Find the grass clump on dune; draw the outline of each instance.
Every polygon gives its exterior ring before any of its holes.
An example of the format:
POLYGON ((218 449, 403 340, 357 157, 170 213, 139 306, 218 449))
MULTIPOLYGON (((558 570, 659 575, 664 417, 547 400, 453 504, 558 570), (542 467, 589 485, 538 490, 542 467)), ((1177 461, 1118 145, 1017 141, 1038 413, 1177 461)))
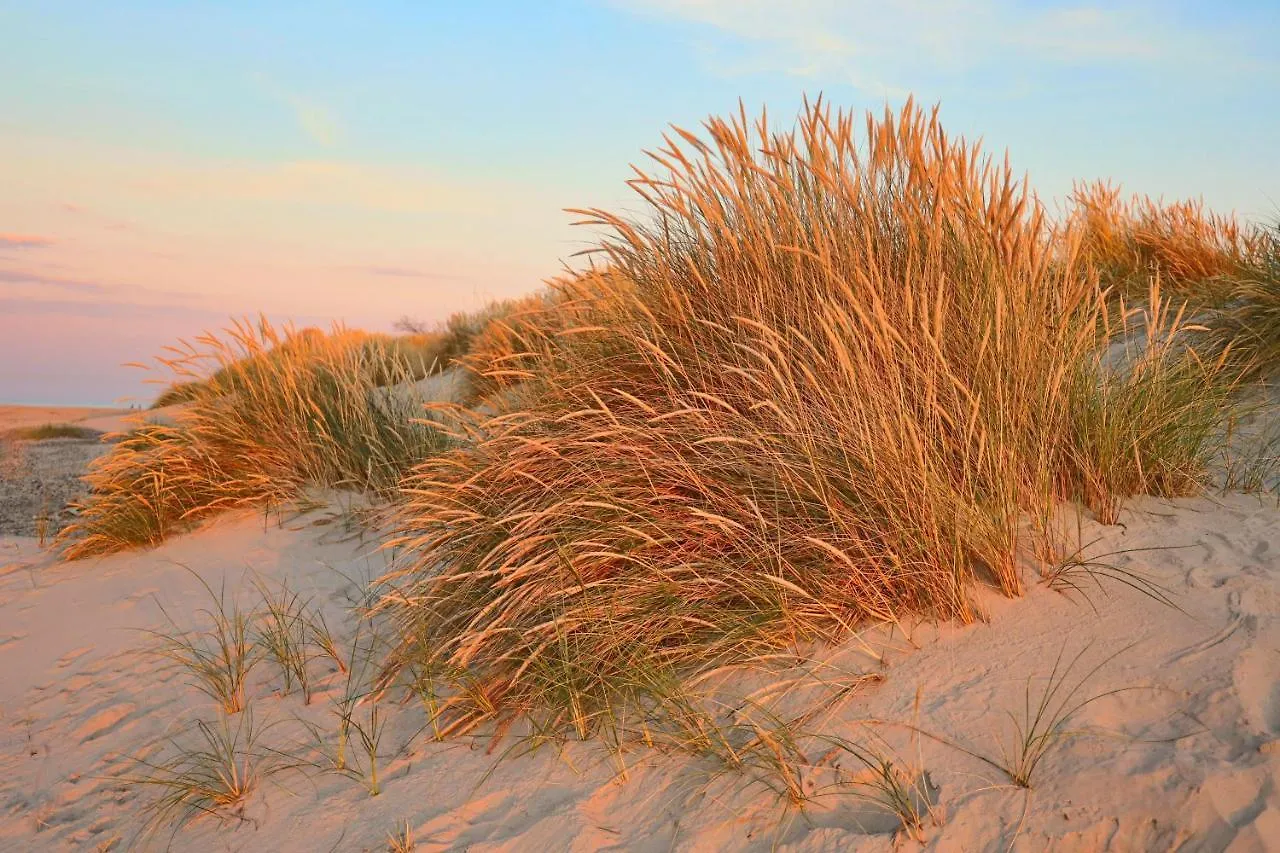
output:
MULTIPOLYGON (((762 656, 806 640, 841 636, 864 621, 894 622, 910 612, 970 620, 969 586, 981 577, 1010 595, 1019 592, 1021 555, 1050 548, 1039 532, 1058 500, 1085 497, 1106 508, 1134 485, 1161 489, 1160 466, 1179 464, 1126 422, 1118 455, 1145 455, 1142 484, 1092 476, 1111 459, 1096 456, 1071 409, 1103 386, 1085 382, 1107 309, 1081 252, 1075 223, 1052 226, 1028 189, 971 147, 946 136, 935 119, 911 106, 868 123, 860 146, 851 116, 807 107, 796 133, 774 134, 761 122, 710 120, 702 137, 678 129, 654 158, 661 176, 640 175, 631 184, 650 207, 646 221, 586 210, 586 221, 607 230, 596 251, 608 267, 561 283, 560 328, 524 340, 520 388, 495 415, 474 425, 474 444, 423 464, 407 479, 396 544, 407 556, 395 578, 402 588, 383 603, 404 630, 396 665, 450 673, 467 686, 451 699, 457 729, 494 717, 535 710, 547 724, 587 730, 611 712, 617 691, 644 692, 636 672, 705 669, 762 656)), ((1143 416, 1171 408, 1158 400, 1140 409, 1143 416)))
POLYGON ((281 331, 262 321, 256 328, 241 322, 222 336, 208 335, 165 361, 181 377, 216 368, 206 380, 197 377, 199 389, 172 425, 147 424, 124 436, 94 464, 86 478, 90 491, 75 522, 60 535, 68 557, 77 558, 140 545, 152 545, 197 520, 236 507, 277 504, 292 499, 308 486, 344 487, 391 495, 404 470, 446 446, 444 434, 423 419, 422 402, 407 383, 415 377, 414 365, 399 351, 365 334, 337 328, 331 333, 281 331))
MULTIPOLYGON (((322 340, 327 336, 317 328, 307 328, 280 336, 267 348, 245 352, 239 361, 221 365, 209 378, 186 378, 173 382, 162 391, 151 405, 152 409, 191 402, 210 393, 226 394, 253 383, 260 371, 277 371, 281 367, 270 363, 276 360, 289 359, 291 350, 322 340)), ((362 350, 369 370, 368 381, 378 388, 406 381, 416 381, 443 370, 447 364, 435 336, 416 333, 396 336, 361 332, 342 332, 362 350)), ((184 366, 175 371, 181 378, 193 372, 184 366)), ((181 361, 192 354, 178 351, 181 361)))
POLYGON ((1242 369, 1221 353, 1215 356, 1197 349, 1204 328, 1187 321, 1187 303, 1172 303, 1156 285, 1138 307, 1121 297, 1117 303, 1119 319, 1113 326, 1108 316, 1101 319, 1103 346, 1087 357, 1075 372, 1071 395, 1067 460, 1062 470, 1064 495, 1081 500, 1105 524, 1115 523, 1123 498, 1144 493, 1172 497, 1195 495, 1205 485, 1211 465, 1227 449, 1227 425, 1242 377, 1242 369))
POLYGON ((1247 375, 1258 378, 1272 378, 1280 369, 1280 222, 1276 222, 1265 232, 1258 260, 1238 277, 1226 303, 1213 311, 1205 321, 1209 329, 1207 350, 1224 356, 1244 369, 1247 375))
POLYGON ((1252 268, 1265 248, 1266 236, 1257 228, 1241 225, 1233 218, 1208 212, 1198 200, 1165 204, 1137 196, 1125 202, 1118 187, 1100 182, 1075 187, 1072 214, 1081 230, 1086 257, 1097 267, 1103 285, 1127 295, 1144 297, 1152 278, 1158 275, 1168 291, 1197 302, 1211 304, 1228 298, 1234 284, 1252 268))
POLYGON ((42 425, 15 429, 2 434, 0 438, 23 441, 41 441, 61 439, 70 439, 83 441, 94 440, 102 436, 100 431, 72 424, 44 424, 42 425))

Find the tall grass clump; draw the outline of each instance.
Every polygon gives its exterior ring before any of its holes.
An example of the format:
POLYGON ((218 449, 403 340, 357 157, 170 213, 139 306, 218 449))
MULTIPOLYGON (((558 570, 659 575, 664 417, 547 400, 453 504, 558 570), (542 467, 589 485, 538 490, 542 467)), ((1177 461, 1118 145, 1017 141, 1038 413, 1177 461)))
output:
POLYGON ((1069 450, 1062 472, 1064 494, 1083 502, 1105 524, 1115 523, 1122 499, 1139 493, 1173 497, 1197 494, 1207 482, 1212 462, 1227 450, 1228 423, 1243 371, 1222 353, 1215 356, 1195 348, 1205 327, 1189 323, 1187 302, 1174 303, 1163 295, 1157 282, 1137 307, 1120 297, 1115 325, 1107 315, 1100 319, 1100 338, 1106 345, 1087 357, 1075 372, 1071 391, 1069 450))
POLYGON ((1280 373, 1280 220, 1261 232, 1260 249, 1256 262, 1240 274, 1226 304, 1214 311, 1205 321, 1209 329, 1207 350, 1218 355, 1225 354, 1229 360, 1243 369, 1247 377, 1269 379, 1280 373))
POLYGON ((363 333, 336 328, 331 332, 278 330, 264 320, 258 324, 237 323, 223 335, 208 334, 163 360, 178 376, 200 379, 195 395, 170 425, 147 424, 123 437, 91 469, 85 480, 91 489, 76 521, 61 534, 68 558, 76 558, 154 543, 202 518, 236 507, 277 504, 291 499, 307 486, 343 487, 390 495, 405 470, 445 446, 444 433, 424 421, 423 402, 413 391, 414 366, 394 348, 381 345, 363 333))
POLYGON ((1202 304, 1218 303, 1228 297, 1235 282, 1256 262, 1266 240, 1258 229, 1238 223, 1233 217, 1218 215, 1206 210, 1200 201, 1160 202, 1144 197, 1122 198, 1119 187, 1103 182, 1077 185, 1072 195, 1072 215, 1080 229, 1085 257, 1097 267, 1102 284, 1118 294, 1144 297, 1153 277, 1159 276, 1168 291, 1202 304))
POLYGON ((393 664, 453 673, 468 687, 452 699, 457 726, 527 710, 585 732, 610 713, 617 687, 638 670, 685 671, 742 661, 808 640, 841 636, 862 620, 894 622, 907 611, 970 620, 969 584, 981 577, 1011 595, 1021 590, 1017 560, 1060 494, 1074 380, 1097 340, 1098 287, 1081 266, 1071 224, 1056 231, 1024 184, 914 106, 867 121, 860 140, 852 116, 808 105, 792 133, 771 133, 765 119, 711 119, 700 136, 677 128, 654 158, 659 174, 632 180, 649 213, 630 220, 600 210, 582 211, 585 222, 602 229, 599 270, 561 283, 560 327, 526 342, 520 388, 494 416, 474 424, 474 445, 421 464, 407 480, 396 545, 407 555, 394 578, 401 588, 382 605, 398 619, 405 639, 393 664))

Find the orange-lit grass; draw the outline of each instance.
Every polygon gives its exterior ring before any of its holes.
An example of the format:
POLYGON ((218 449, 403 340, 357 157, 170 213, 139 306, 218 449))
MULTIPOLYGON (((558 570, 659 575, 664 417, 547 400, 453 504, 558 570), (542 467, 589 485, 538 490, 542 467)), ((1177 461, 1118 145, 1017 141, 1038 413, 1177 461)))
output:
POLYGON ((1101 338, 1107 345, 1087 357, 1076 372, 1071 394, 1069 456, 1062 470, 1066 483, 1064 494, 1080 499, 1105 524, 1115 523, 1123 498, 1133 495, 1190 496, 1204 487, 1211 462, 1226 450, 1226 423, 1244 372, 1225 352, 1207 356, 1192 346, 1205 328, 1189 323, 1187 302, 1171 300, 1162 294, 1158 277, 1146 297, 1134 307, 1123 296, 1116 302, 1118 321, 1112 327, 1109 316, 1103 316, 1101 338))
POLYGON ((444 446, 444 435, 428 424, 413 422, 426 416, 409 383, 419 372, 403 353, 364 333, 337 328, 332 332, 277 330, 264 320, 255 327, 241 322, 222 335, 208 334, 162 359, 179 378, 199 380, 195 394, 171 425, 146 425, 122 437, 108 453, 95 462, 86 479, 91 490, 76 519, 59 537, 70 559, 152 544, 200 519, 236 507, 283 503, 311 485, 344 487, 390 494, 404 470, 444 446))
POLYGON ((779 135, 745 118, 709 121, 702 138, 678 129, 654 158, 663 174, 631 182, 652 209, 647 222, 584 210, 586 221, 607 231, 598 248, 608 271, 561 282, 561 329, 523 341, 520 388, 503 411, 474 425, 474 445, 422 464, 407 481, 395 544, 406 556, 383 607, 397 617, 406 640, 392 664, 460 674, 468 687, 451 698, 455 731, 496 716, 538 711, 547 725, 587 732, 611 713, 612 696, 639 671, 713 667, 764 656, 806 640, 843 637, 860 621, 894 622, 909 612, 970 620, 969 586, 980 577, 1011 595, 1020 591, 1020 556, 1048 547, 1037 533, 1058 499, 1078 490, 1089 460, 1073 454, 1071 407, 1080 371, 1094 349, 1101 306, 1096 283, 1079 264, 1072 228, 1055 232, 1025 187, 914 107, 869 122, 860 148, 852 117, 815 106, 803 113, 798 132, 779 135))
POLYGON ((1096 265, 1104 285, 1126 294, 1144 297, 1153 277, 1158 275, 1168 292, 1205 302, 1219 302, 1229 294, 1235 280, 1239 279, 1257 260, 1265 242, 1265 235, 1258 229, 1206 210, 1199 200, 1164 203, 1140 196, 1122 200, 1119 188, 1105 182, 1077 185, 1072 197, 1074 217, 1080 228, 1086 257, 1096 265))

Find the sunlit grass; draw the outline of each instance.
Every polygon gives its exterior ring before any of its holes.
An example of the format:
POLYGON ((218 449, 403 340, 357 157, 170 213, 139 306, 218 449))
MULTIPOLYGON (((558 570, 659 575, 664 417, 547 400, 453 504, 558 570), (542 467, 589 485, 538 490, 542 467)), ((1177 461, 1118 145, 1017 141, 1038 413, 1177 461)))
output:
POLYGON ((1122 198, 1120 188, 1109 183, 1077 184, 1072 197, 1072 216, 1080 227, 1086 259, 1100 271, 1103 286, 1114 288, 1115 293, 1143 297, 1153 277, 1162 278, 1169 292, 1202 304, 1219 303, 1228 297, 1235 283, 1255 263, 1265 247, 1265 234, 1259 229, 1205 209, 1198 200, 1166 203, 1145 197, 1122 198))
POLYGON ((69 558, 83 557, 140 545, 151 545, 205 517, 236 507, 282 504, 309 486, 342 487, 392 495, 403 471, 448 445, 446 435, 425 419, 424 402, 411 384, 418 373, 410 358, 381 339, 341 329, 329 333, 279 331, 263 321, 255 327, 240 323, 223 335, 208 335, 164 360, 177 375, 193 375, 216 368, 170 425, 147 424, 127 434, 93 465, 86 479, 91 491, 74 522, 59 536, 69 558))
POLYGON ((473 444, 419 466, 406 481, 395 546, 405 556, 394 579, 403 588, 384 602, 403 630, 400 664, 459 678, 450 732, 496 717, 538 711, 548 723, 586 732, 611 715, 617 692, 636 668, 707 669, 816 639, 839 639, 861 622, 896 622, 911 612, 968 621, 973 583, 1021 592, 1021 555, 1054 550, 1042 531, 1060 502, 1081 499, 1108 521, 1132 493, 1180 495, 1199 489, 1232 383, 1229 374, 1186 349, 1182 314, 1158 301, 1146 308, 1147 346, 1117 367, 1099 349, 1129 334, 1085 256, 1081 223, 1051 224, 1028 189, 914 107, 867 122, 865 138, 855 135, 853 117, 818 107, 807 109, 795 134, 775 134, 741 116, 708 122, 701 137, 678 129, 633 184, 651 210, 646 218, 584 210, 584 221, 604 230, 598 270, 556 282, 555 319, 491 356, 489 371, 519 384, 472 428, 473 444))

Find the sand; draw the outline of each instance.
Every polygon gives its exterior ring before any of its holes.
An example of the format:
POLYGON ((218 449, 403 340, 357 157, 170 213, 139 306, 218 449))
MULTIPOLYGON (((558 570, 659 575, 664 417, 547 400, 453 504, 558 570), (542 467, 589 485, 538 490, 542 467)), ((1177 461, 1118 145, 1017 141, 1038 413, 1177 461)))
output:
MULTIPOLYGON (((1155 547, 1110 559, 1162 582, 1180 611, 1114 582, 1073 598, 1036 583, 1018 600, 981 595, 988 620, 971 625, 914 626, 909 636, 881 629, 813 654, 851 685, 875 675, 810 726, 876 746, 927 777, 928 814, 920 842, 904 836, 895 817, 844 789, 788 815, 771 792, 700 758, 639 748, 625 753, 625 775, 596 741, 524 753, 512 736, 495 748, 483 737, 434 742, 420 731, 425 719, 421 706, 389 695, 381 704, 388 724, 380 748, 383 790, 373 797, 361 779, 313 771, 274 776, 235 819, 201 818, 171 837, 176 850, 384 850, 390 833, 406 822, 419 850, 628 850, 1247 851, 1280 849, 1280 516, 1274 501, 1233 494, 1222 498, 1134 502, 1115 527, 1082 526, 1091 553, 1155 547), (1057 656, 1083 651, 1082 673, 1114 655, 1086 684, 1081 696, 1122 690, 1088 705, 1071 724, 1078 733, 1049 749, 1029 790, 1013 787, 1001 772, 957 747, 997 758, 1030 685, 1037 695, 1057 656), (954 745, 912 733, 909 723, 954 745)), ((217 719, 211 702, 147 655, 145 630, 165 627, 160 605, 183 626, 199 626, 206 597, 194 575, 250 601, 250 578, 287 579, 322 605, 335 628, 387 559, 372 540, 348 539, 350 515, 333 508, 284 521, 250 514, 231 516, 152 550, 65 565, 21 536, 0 539, 0 850, 130 849, 150 793, 118 780, 138 770, 128 757, 169 755, 157 741, 167 734, 186 740, 192 721, 217 719)), ((330 664, 310 707, 295 693, 280 697, 280 679, 263 665, 254 671, 249 692, 255 724, 276 723, 263 742, 305 754, 302 718, 335 730, 329 703, 342 691, 342 678, 330 664)), ((715 690, 741 696, 769 679, 748 674, 728 677, 715 690)), ((774 704, 787 715, 811 704, 813 690, 798 689, 774 704)))
POLYGON ((136 414, 138 410, 103 407, 77 407, 35 406, 0 404, 0 435, 15 429, 52 424, 83 424, 85 420, 126 416, 132 413, 136 414))

